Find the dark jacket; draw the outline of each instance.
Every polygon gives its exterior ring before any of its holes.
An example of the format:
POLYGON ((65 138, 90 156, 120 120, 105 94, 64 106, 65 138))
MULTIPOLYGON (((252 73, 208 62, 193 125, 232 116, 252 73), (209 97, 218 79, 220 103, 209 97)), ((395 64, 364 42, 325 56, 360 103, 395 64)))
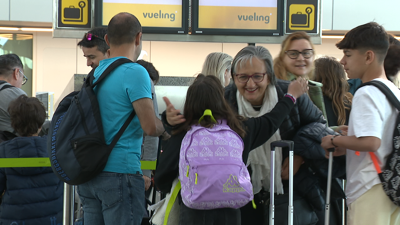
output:
MULTIPOLYGON (((325 156, 325 151, 320 145, 321 139, 326 136, 336 134, 332 130, 324 128, 326 127, 319 123, 311 123, 301 128, 297 133, 293 139, 295 146, 295 151, 303 156, 314 172, 318 174, 322 178, 326 179, 328 172, 328 166, 327 168, 328 160, 325 156)), ((346 172, 346 160, 345 156, 334 157, 333 166, 332 177, 335 178, 343 177, 346 172)))
MULTIPOLYGON (((266 142, 277 130, 285 117, 290 112, 294 105, 290 98, 285 98, 278 102, 274 109, 269 113, 263 115, 263 116, 255 118, 250 118, 242 122, 247 134, 243 139, 244 144, 243 161, 246 162, 250 151, 266 142)), ((170 192, 173 180, 179 175, 179 154, 182 140, 187 132, 181 132, 178 134, 172 135, 171 138, 164 142, 162 147, 163 151, 160 155, 158 160, 158 164, 155 176, 155 183, 157 188, 164 193, 170 192)), ((163 122, 166 122, 164 112, 163 117, 163 122)))
MULTIPOLYGON (((0 224, 13 224, 36 225, 51 225, 62 224, 63 198, 63 183, 56 176, 50 167, 33 167, 29 168, 0 168, 0 194, 5 191, 0 208, 0 224)), ((47 142, 45 137, 18 137, 0 144, 0 158, 25 158, 48 157, 46 146, 47 142)))

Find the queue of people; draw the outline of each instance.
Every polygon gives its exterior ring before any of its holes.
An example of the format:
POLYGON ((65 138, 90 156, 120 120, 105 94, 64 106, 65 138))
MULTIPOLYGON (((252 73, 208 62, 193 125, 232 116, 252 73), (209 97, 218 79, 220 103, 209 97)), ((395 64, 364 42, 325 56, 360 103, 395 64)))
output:
MULTIPOLYGON (((392 82, 400 68, 398 41, 386 33, 383 27, 373 22, 352 29, 336 46, 345 53, 340 62, 329 56, 317 58, 313 44, 306 32, 296 32, 287 36, 276 59, 262 46, 246 46, 233 57, 221 52, 210 53, 205 60, 202 70, 188 89, 183 111, 178 111, 168 99, 164 98, 167 109, 159 119, 154 87, 160 76, 152 64, 138 59, 142 46, 142 29, 137 17, 128 13, 119 13, 111 19, 107 29, 96 28, 88 32, 78 44, 87 59, 87 66, 93 67, 96 80, 116 59, 124 57, 135 63, 120 65, 103 84, 95 88, 100 107, 106 142, 110 144, 116 133, 133 110, 137 114, 110 154, 104 171, 92 180, 78 186, 78 193, 83 205, 84 224, 143 224, 142 218, 146 215, 145 192, 152 184, 152 175, 157 189, 165 194, 175 192, 179 211, 162 211, 166 218, 173 217, 182 225, 235 224, 268 224, 271 174, 270 143, 279 140, 290 140, 294 142, 294 207, 295 225, 325 224, 326 187, 328 160, 325 152, 334 147, 332 194, 329 224, 342 224, 343 213, 347 218, 347 224, 400 224, 400 209, 386 195, 369 152, 374 152, 378 159, 380 170, 385 167, 386 159, 392 150, 392 133, 398 112, 374 86, 364 86, 352 94, 347 78, 366 82, 377 80, 388 86, 400 100, 400 91, 392 82), (234 161, 245 168, 222 183, 225 192, 248 192, 248 197, 237 205, 235 199, 207 202, 202 205, 185 193, 196 194, 199 190, 194 188, 198 182, 208 187, 219 183, 207 184, 208 177, 201 174, 202 168, 188 166, 198 158, 202 162, 216 160, 221 164, 213 164, 216 177, 220 176, 225 161, 234 161), (188 142, 193 129, 202 129, 206 132, 220 132, 223 126, 229 133, 218 133, 212 143, 203 138, 201 143, 188 142), (140 159, 159 161, 155 174, 140 169, 140 159), (195 147, 188 153, 181 150, 188 146, 206 145, 201 152, 195 152, 195 147), (348 210, 343 211, 341 204, 345 198, 348 210), (179 179, 181 191, 174 192, 179 179), (158 137, 163 137, 159 153, 158 137), (240 185, 251 184, 250 191, 240 185), (346 180, 346 187, 342 186, 341 180, 346 180), (217 137, 226 137, 229 142, 217 137), (189 164, 184 166, 185 158, 189 164)), ((18 55, 0 55, 0 127, 2 138, 7 134, 13 136, 0 144, 0 157, 47 157, 43 144, 47 137, 38 137, 43 123, 43 108, 36 98, 28 98, 20 88, 26 79, 18 55)), ((32 170, 0 168, 0 224, 46 224, 55 225, 61 223, 63 185, 48 167, 32 170), (17 208, 21 205, 32 204, 30 208, 17 208), (18 189, 26 189, 22 196, 18 189)), ((277 204, 275 215, 277 224, 285 224, 288 202, 289 159, 287 149, 276 148, 274 177, 274 193, 277 204)), ((209 188, 202 191, 198 198, 207 195, 209 188)))

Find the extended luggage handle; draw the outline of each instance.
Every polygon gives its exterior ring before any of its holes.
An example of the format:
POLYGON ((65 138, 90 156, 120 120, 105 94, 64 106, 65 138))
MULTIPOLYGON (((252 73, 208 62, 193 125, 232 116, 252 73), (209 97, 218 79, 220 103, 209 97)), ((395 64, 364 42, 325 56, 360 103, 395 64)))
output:
POLYGON ((327 186, 326 198, 325 211, 325 219, 324 223, 325 225, 329 225, 330 207, 330 198, 331 192, 332 174, 333 155, 333 153, 335 150, 335 148, 330 148, 328 149, 329 155, 328 171, 327 186))
POLYGON ((274 186, 275 176, 274 172, 275 164, 275 148, 277 147, 286 148, 284 147, 289 148, 289 194, 288 217, 288 225, 293 225, 293 209, 294 211, 293 204, 293 155, 294 143, 293 141, 283 140, 278 140, 280 141, 275 141, 270 143, 271 149, 271 168, 270 173, 271 171, 270 178, 271 179, 270 186, 270 196, 269 219, 269 223, 270 225, 274 225, 274 215, 275 211, 274 198, 274 186))
POLYGON ((294 146, 294 142, 293 141, 283 140, 278 140, 280 141, 275 141, 270 144, 271 148, 271 151, 275 151, 275 147, 282 147, 280 148, 288 147, 290 151, 293 151, 294 146))

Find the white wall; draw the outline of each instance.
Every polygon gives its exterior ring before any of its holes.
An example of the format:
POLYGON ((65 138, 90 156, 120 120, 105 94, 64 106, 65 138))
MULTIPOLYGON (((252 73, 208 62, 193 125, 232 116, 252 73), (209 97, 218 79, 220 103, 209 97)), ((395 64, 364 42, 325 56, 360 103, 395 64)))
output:
POLYGON ((333 28, 332 24, 333 16, 333 1, 335 0, 321 0, 322 4, 322 11, 321 15, 322 19, 322 27, 321 25, 322 30, 332 30, 333 28))
POLYGON ((9 14, 10 16, 9 9, 9 1, 11 0, 0 0, 0 20, 5 20, 3 21, 9 20, 9 14))
POLYGON ((369 22, 374 21, 384 26, 386 30, 397 33, 400 32, 400 26, 397 17, 400 6, 400 1, 396 0, 379 0, 381 1, 373 0, 321 0, 323 8, 322 11, 322 29, 342 31, 349 30, 359 25, 369 22))
MULTIPOLYGON (((52 22, 53 14, 53 0, 9 0, 10 9, 10 21, 20 21, 41 22, 52 22)), ((6 0, 0 0, 1 2, 6 0)))

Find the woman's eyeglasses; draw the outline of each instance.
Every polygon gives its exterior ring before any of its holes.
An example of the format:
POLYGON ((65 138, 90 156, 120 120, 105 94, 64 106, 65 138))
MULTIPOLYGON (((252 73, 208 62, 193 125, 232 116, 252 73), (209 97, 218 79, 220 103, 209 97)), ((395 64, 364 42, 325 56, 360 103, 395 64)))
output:
POLYGON ((288 57, 291 59, 297 59, 300 54, 306 59, 308 59, 312 57, 314 53, 313 50, 314 49, 306 49, 302 51, 301 52, 297 50, 288 50, 284 52, 288 55, 288 57))
POLYGON ((247 83, 250 78, 256 83, 262 82, 266 74, 267 73, 256 73, 252 75, 242 74, 235 74, 235 75, 237 79, 240 83, 247 83))
POLYGON ((86 40, 91 41, 94 39, 92 38, 97 38, 101 40, 105 41, 104 38, 98 36, 91 33, 85 33, 85 36, 84 36, 86 40))

